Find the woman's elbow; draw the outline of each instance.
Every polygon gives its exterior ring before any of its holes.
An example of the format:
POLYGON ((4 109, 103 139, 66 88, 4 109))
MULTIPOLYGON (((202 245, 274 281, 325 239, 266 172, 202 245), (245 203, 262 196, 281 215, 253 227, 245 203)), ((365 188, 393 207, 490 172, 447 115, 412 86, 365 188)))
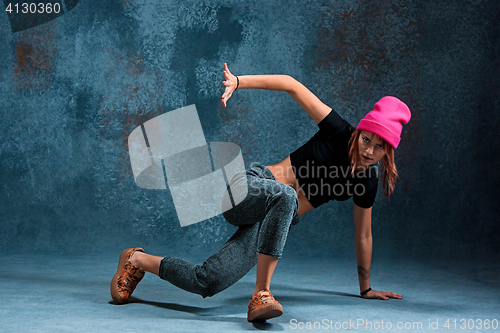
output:
POLYGON ((355 239, 356 241, 361 243, 366 244, 372 243, 372 240, 373 242, 371 231, 370 233, 356 234, 355 239))
POLYGON ((287 93, 292 93, 295 89, 298 82, 296 79, 289 75, 283 75, 284 91, 289 92, 287 93))

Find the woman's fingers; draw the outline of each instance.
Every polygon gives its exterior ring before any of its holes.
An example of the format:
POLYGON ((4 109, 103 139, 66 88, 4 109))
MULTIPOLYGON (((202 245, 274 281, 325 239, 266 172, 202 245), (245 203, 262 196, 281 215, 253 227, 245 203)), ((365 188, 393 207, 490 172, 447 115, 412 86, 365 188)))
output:
POLYGON ((394 293, 394 292, 385 291, 383 292, 382 293, 383 297, 386 297, 383 299, 396 298, 401 299, 402 297, 402 295, 394 293))
POLYGON ((393 292, 387 291, 377 291, 373 290, 371 291, 363 297, 366 298, 373 298, 383 300, 387 300, 390 298, 402 299, 402 295, 393 292))
POLYGON ((393 298, 397 298, 401 299, 402 297, 402 295, 392 292, 391 293, 390 291, 388 296, 393 298))
POLYGON ((234 78, 234 74, 233 76, 232 74, 229 70, 226 63, 224 65, 224 70, 223 72, 226 79, 227 80, 231 80, 229 79, 234 78))
POLYGON ((230 76, 231 73, 228 68, 227 63, 224 63, 224 68, 225 72, 227 72, 230 76))
POLYGON ((230 97, 232 93, 230 88, 228 87, 226 87, 225 91, 222 96, 222 98, 227 98, 225 97, 229 98, 230 97))
POLYGON ((226 87, 226 89, 223 95, 222 96, 222 103, 225 108, 227 105, 227 101, 232 95, 231 89, 228 87, 226 87))
POLYGON ((379 298, 383 300, 387 300, 389 299, 388 294, 388 292, 387 291, 383 291, 381 292, 380 293, 379 298))
POLYGON ((236 86, 236 81, 235 77, 231 73, 228 68, 227 63, 224 63, 224 70, 223 72, 225 77, 225 81, 223 81, 223 85, 226 87, 224 92, 222 96, 222 103, 225 108, 227 105, 227 100, 232 96, 232 92, 233 92, 236 86))

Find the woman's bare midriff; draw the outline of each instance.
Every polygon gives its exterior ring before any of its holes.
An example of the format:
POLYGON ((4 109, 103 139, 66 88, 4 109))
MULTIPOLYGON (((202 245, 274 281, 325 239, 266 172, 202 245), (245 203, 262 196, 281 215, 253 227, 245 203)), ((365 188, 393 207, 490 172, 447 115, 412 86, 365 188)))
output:
POLYGON ((277 181, 290 186, 297 192, 299 202, 299 206, 298 215, 301 216, 308 211, 314 208, 306 197, 304 193, 300 188, 292 168, 290 160, 290 156, 289 156, 280 162, 276 164, 265 166, 270 170, 277 181))

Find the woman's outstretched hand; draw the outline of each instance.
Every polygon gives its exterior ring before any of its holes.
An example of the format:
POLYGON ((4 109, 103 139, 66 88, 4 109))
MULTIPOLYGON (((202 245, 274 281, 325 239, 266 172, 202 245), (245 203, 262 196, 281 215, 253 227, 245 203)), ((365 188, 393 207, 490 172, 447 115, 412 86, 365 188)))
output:
POLYGON ((387 300, 390 298, 402 299, 402 295, 387 291, 381 291, 371 290, 363 296, 361 297, 368 299, 374 299, 387 300))
POLYGON ((236 89, 237 85, 237 79, 229 70, 226 63, 224 65, 224 71, 225 81, 223 81, 224 86, 226 87, 224 92, 222 96, 222 103, 225 108, 227 105, 227 100, 231 97, 234 90, 236 89))

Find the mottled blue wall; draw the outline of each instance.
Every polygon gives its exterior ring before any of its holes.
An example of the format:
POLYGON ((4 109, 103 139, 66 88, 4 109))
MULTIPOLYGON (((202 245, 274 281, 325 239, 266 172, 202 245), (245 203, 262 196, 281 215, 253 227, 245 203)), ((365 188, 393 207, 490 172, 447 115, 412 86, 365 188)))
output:
MULTIPOLYGON (((238 90, 224 109, 220 102, 223 62, 227 62, 234 74, 289 74, 302 82, 355 126, 383 95, 394 95, 407 102, 414 114, 405 129, 395 156, 401 179, 390 202, 379 193, 373 214, 375 256, 405 255, 431 258, 492 257, 500 253, 498 217, 500 156, 497 135, 500 108, 499 7, 497 0, 399 1, 171 1, 155 0, 101 1, 81 0, 73 10, 51 22, 13 34, 6 14, 0 14, 0 249, 5 253, 67 253, 120 251, 123 247, 140 246, 158 254, 213 253, 236 230, 219 217, 181 229, 168 191, 143 190, 135 185, 128 156, 127 137, 132 130, 145 121, 182 106, 196 104, 207 141, 233 142, 241 146, 247 166, 256 161, 269 164, 280 161, 314 134, 317 126, 286 93, 257 90, 238 90)), ((286 251, 337 256, 353 256, 352 201, 345 203, 329 203, 305 215, 290 235, 286 251)))

